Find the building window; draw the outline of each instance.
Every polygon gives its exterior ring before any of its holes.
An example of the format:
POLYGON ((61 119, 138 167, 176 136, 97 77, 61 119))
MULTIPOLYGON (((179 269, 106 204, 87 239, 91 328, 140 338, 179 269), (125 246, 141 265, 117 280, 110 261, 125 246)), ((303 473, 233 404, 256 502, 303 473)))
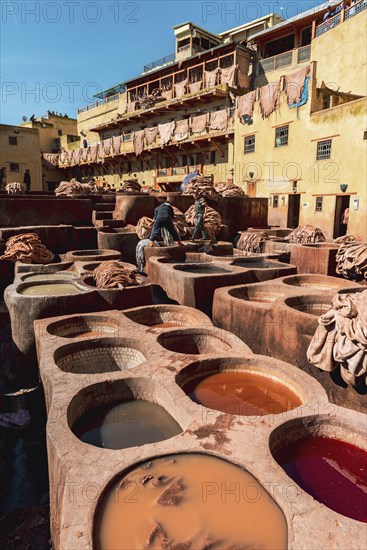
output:
POLYGON ((20 171, 19 164, 17 163, 10 163, 10 172, 18 172, 20 171))
POLYGON ((317 160, 330 159, 331 155, 331 150, 332 140, 326 140, 322 141, 317 142, 317 160))
POLYGON ((252 136, 247 136, 245 137, 244 146, 244 153, 246 154, 251 153, 255 151, 255 135, 250 135, 252 136))
POLYGON ((9 145, 15 145, 19 144, 17 142, 17 137, 13 136, 9 136, 9 145))
POLYGON ((58 136, 62 136, 62 130, 58 129, 58 136))
POLYGON ((324 197, 316 197, 316 212, 322 212, 323 198, 324 197))
POLYGON ((210 162, 211 164, 215 164, 216 162, 216 151, 211 151, 210 154, 210 162))
POLYGON ((278 195, 274 195, 273 198, 273 208, 277 208, 278 207, 279 197, 278 195))
POLYGON ((275 147, 278 147, 283 146, 288 144, 289 125, 285 126, 282 126, 275 129, 275 147))

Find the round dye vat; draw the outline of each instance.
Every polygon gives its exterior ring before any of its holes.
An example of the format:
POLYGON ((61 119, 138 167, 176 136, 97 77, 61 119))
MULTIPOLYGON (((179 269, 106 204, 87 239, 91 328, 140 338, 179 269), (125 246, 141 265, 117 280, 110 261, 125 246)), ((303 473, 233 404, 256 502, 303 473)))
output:
POLYGON ((358 447, 339 440, 323 437, 316 437, 295 442, 285 446, 274 453, 274 457, 285 471, 299 486, 316 500, 331 509, 347 517, 367 523, 367 453, 358 447))
POLYGON ((163 322, 154 325, 150 325, 150 328, 162 329, 167 328, 173 328, 182 327, 183 325, 177 322, 178 323, 172 322, 163 322))
POLYGON ((28 296, 53 296, 74 295, 82 293, 82 291, 74 285, 70 283, 44 283, 46 284, 32 285, 28 286, 20 290, 20 294, 28 296))
POLYGON ((253 476, 241 468, 219 458, 202 454, 180 454, 157 459, 142 464, 117 481, 106 493, 97 512, 94 531, 96 546, 99 550, 182 548, 193 549, 218 548, 280 550, 287 548, 287 523, 281 510, 272 498, 253 476))
POLYGON ((69 273, 61 272, 62 273, 42 274, 43 273, 28 275, 23 277, 24 282, 26 282, 51 281, 64 280, 65 278, 70 279, 68 278, 75 279, 76 277, 77 276, 73 273, 69 273))
POLYGON ((114 449, 122 449, 162 441, 177 435, 183 431, 178 423, 160 406, 146 401, 138 400, 133 400, 94 409, 83 416, 75 423, 72 429, 75 435, 83 442, 99 447, 114 449))
POLYGON ((193 401, 208 408, 221 411, 230 414, 246 416, 262 416, 270 414, 279 414, 293 409, 303 404, 297 395, 284 385, 267 377, 252 373, 238 372, 224 372, 214 374, 194 379, 187 383, 183 389, 193 401))
POLYGON ((174 269, 188 273, 197 274, 219 274, 230 273, 230 270, 214 265, 210 265, 210 262, 205 264, 188 264, 184 266, 179 265, 174 267, 174 269))

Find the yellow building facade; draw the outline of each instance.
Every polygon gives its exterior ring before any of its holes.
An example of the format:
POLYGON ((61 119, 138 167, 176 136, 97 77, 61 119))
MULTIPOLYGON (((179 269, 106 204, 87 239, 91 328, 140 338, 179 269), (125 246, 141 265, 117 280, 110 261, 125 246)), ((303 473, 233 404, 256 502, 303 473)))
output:
POLYGON ((1 186, 3 190, 6 184, 14 182, 23 183, 24 174, 27 168, 30 170, 31 180, 31 191, 42 191, 42 175, 40 149, 39 133, 37 129, 25 128, 18 126, 0 124, 0 165, 2 173, 2 179, 1 186))

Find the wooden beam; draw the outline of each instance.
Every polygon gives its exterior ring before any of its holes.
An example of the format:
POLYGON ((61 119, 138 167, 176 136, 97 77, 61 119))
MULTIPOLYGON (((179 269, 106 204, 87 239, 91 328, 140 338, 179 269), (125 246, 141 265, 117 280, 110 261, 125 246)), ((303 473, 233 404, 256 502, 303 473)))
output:
POLYGON ((161 163, 158 154, 157 157, 151 149, 150 152, 152 156, 155 160, 159 168, 163 168, 163 165, 161 163))
POLYGON ((205 152, 197 141, 191 143, 195 144, 204 157, 204 158, 208 159, 208 154, 205 152))
POLYGON ((220 153, 222 158, 225 157, 225 154, 219 145, 214 139, 210 138, 209 139, 208 141, 211 141, 215 147, 219 152, 220 153))
POLYGON ((140 156, 140 157, 143 163, 147 168, 149 171, 150 169, 150 167, 148 163, 145 158, 141 155, 140 156))
POLYGON ((175 156, 166 148, 164 148, 164 149, 169 156, 170 156, 176 165, 177 161, 177 160, 175 156))

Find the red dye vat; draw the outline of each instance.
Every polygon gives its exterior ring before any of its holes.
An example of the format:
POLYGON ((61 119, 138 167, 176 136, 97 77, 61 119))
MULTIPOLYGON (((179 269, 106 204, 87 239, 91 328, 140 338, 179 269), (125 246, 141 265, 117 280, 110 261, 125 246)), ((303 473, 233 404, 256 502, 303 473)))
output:
POLYGON ((339 440, 322 437, 316 437, 295 442, 281 448, 278 452, 274 453, 274 457, 290 477, 305 491, 318 501, 335 511, 345 516, 362 522, 367 523, 367 453, 358 447, 339 440))

